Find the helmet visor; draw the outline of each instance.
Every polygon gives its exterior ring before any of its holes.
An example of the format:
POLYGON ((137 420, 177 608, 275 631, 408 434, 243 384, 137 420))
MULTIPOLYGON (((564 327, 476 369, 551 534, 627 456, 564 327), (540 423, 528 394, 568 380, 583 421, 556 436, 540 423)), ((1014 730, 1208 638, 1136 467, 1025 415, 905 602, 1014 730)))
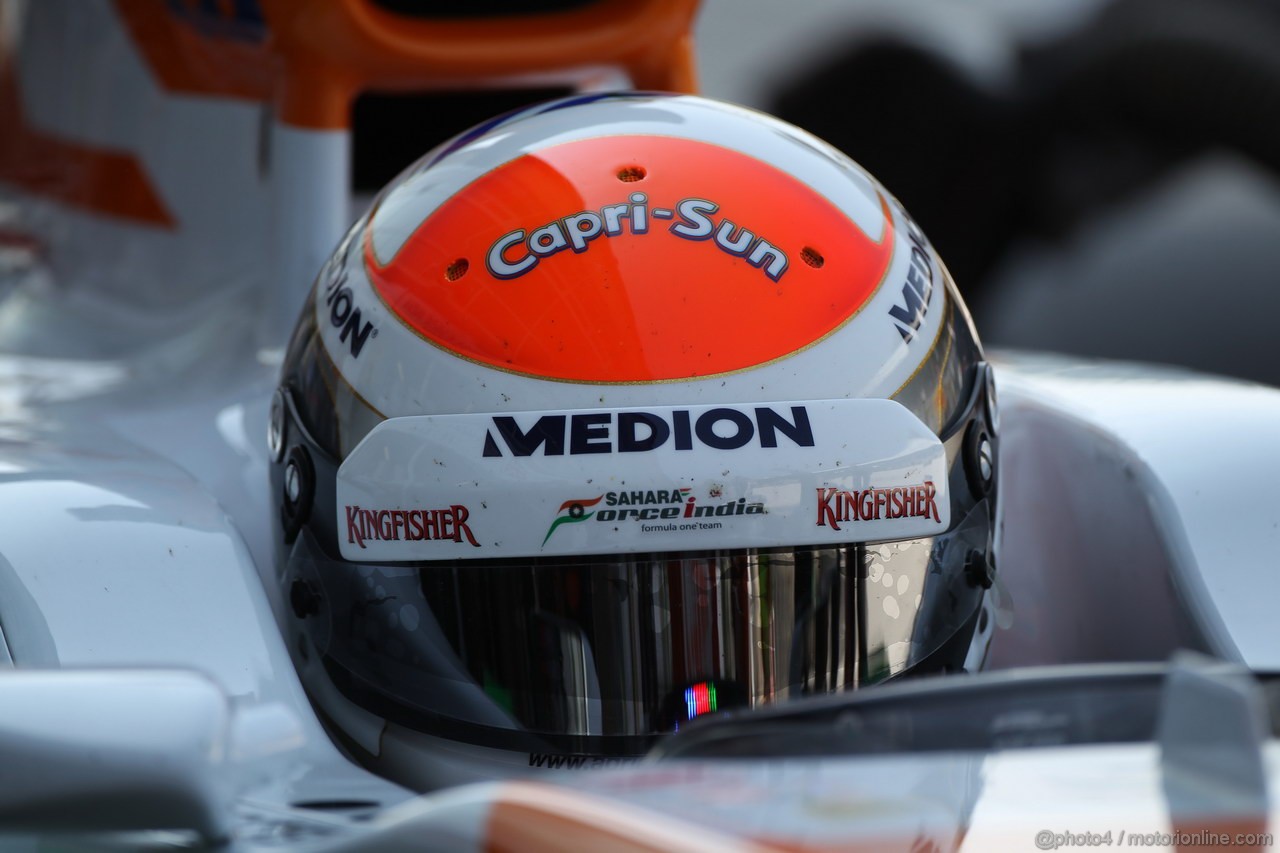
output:
POLYGON ((977 606, 977 590, 961 580, 963 556, 985 536, 984 505, 944 538, 882 544, 686 553, 380 565, 329 559, 305 529, 293 545, 291 573, 319 593, 320 604, 304 622, 332 680, 347 697, 379 715, 412 728, 492 747, 605 754, 639 754, 656 734, 671 732, 701 713, 769 703, 804 694, 829 692, 879 680, 908 668, 953 635, 977 606))

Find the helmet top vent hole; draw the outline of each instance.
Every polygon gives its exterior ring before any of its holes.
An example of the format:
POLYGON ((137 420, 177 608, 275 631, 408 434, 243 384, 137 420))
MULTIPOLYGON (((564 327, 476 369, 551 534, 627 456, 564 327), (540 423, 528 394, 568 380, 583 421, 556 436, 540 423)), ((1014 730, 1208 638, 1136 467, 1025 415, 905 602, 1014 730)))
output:
POLYGON ((469 262, 464 258, 459 258, 448 265, 445 270, 445 276, 448 281, 453 282, 458 280, 465 276, 469 269, 469 262))
POLYGON ((643 180, 647 175, 647 171, 642 167, 638 165, 632 165, 621 168, 617 173, 617 177, 619 181, 629 183, 643 180))
POLYGON ((806 246, 802 249, 800 256, 804 263, 813 268, 818 269, 822 268, 825 262, 825 259, 822 254, 812 247, 806 246))

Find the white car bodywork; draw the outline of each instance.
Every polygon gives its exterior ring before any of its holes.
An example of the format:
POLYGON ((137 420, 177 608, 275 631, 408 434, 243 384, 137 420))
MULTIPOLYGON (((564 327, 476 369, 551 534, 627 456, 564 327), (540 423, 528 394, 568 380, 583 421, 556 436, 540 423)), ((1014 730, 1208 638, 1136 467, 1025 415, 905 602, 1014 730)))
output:
MULTIPOLYGON (((348 223, 349 134, 274 124, 262 104, 166 93, 149 74, 108 4, 79 3, 56 53, 22 55, 23 98, 31 125, 87 143, 135 152, 184 228, 164 233, 27 197, 20 212, 45 225, 36 249, 0 247, 0 487, 0 666, 14 670, 0 674, 0 848, 35 849, 70 838, 70 845, 119 849, 205 845, 237 850, 483 848, 500 837, 525 849, 593 849, 626 841, 644 849, 752 848, 776 842, 817 848, 1030 849, 1036 832, 1167 832, 1180 823, 1161 784, 1163 750, 1155 743, 980 753, 679 764, 540 775, 537 782, 493 783, 418 796, 351 763, 318 722, 275 623, 285 607, 273 564, 265 429, 284 338, 315 272, 348 223), (68 55, 112 70, 112 76, 59 74, 68 55), (129 110, 86 110, 127 89, 129 110)), ((1280 597, 1280 507, 1269 486, 1280 479, 1280 390, 1163 369, 1011 354, 995 357, 1001 417, 999 576, 988 666, 1163 659, 1186 646, 1259 670, 1280 668, 1274 608, 1280 597)), ((1246 732, 1267 779, 1280 779, 1276 741, 1246 732)), ((55 0, 27 6, 36 36, 68 9, 55 0)), ((0 226, 19 218, 5 188, 0 226)), ((361 741, 377 746, 383 732, 374 726, 361 741)))
MULTIPOLYGON (((8 398, 19 404, 5 424, 0 495, 0 656, 19 670, 0 683, 0 752, 28 755, 20 778, 0 776, 0 824, 16 829, 140 829, 177 825, 251 849, 262 846, 342 843, 381 849, 409 825, 416 840, 516 796, 521 789, 494 787, 421 799, 354 766, 330 741, 305 698, 270 611, 280 603, 269 555, 266 413, 275 368, 252 357, 204 384, 174 377, 144 395, 127 381, 103 394, 93 382, 103 365, 8 363, 8 398), (136 809, 102 807, 106 793, 133 786, 136 809)), ((999 559, 1001 601, 992 643, 992 665, 1162 658, 1187 644, 1256 669, 1276 668, 1277 646, 1268 613, 1280 580, 1269 567, 1280 542, 1280 510, 1246 485, 1280 478, 1280 446, 1272 438, 1280 415, 1280 391, 1167 370, 1010 355, 996 361, 1001 406, 1003 523, 999 559)), ((873 837, 884 816, 867 822, 866 778, 908 824, 939 807, 916 791, 918 777, 962 800, 966 783, 939 782, 947 768, 980 768, 986 781, 975 816, 994 814, 991 832, 1015 832, 1029 781, 998 782, 1010 774, 1048 784, 1056 777, 1096 808, 1160 814, 1160 803, 1140 791, 1159 763, 1153 746, 959 757, 762 763, 748 772, 714 767, 748 789, 797 774, 797 801, 774 797, 744 825, 713 810, 669 807, 682 798, 680 785, 651 789, 645 768, 613 771, 605 789, 585 771, 562 777, 567 784, 747 838, 790 836, 795 810, 813 811, 812 791, 840 789, 848 838, 873 837), (1094 773, 1117 785, 1117 794, 1095 799, 1094 773)), ((1265 752, 1268 768, 1277 766, 1274 743, 1265 752)), ((682 768, 676 778, 705 778, 682 768)))

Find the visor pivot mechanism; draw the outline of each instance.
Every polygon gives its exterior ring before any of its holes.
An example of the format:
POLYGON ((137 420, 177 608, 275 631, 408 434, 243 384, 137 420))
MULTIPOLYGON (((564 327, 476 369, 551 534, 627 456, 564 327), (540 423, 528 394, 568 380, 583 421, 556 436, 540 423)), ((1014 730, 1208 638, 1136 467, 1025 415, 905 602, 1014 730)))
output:
POLYGON ((971 585, 988 589, 992 586, 995 573, 995 568, 988 556, 988 554, 975 549, 970 551, 967 557, 964 570, 966 578, 971 585))
POLYGON ((314 494, 315 477, 313 464, 306 450, 296 445, 289 453, 283 476, 281 510, 282 522, 287 542, 292 542, 303 525, 308 519, 314 494))
POLYGON ((995 443, 992 437, 980 422, 975 422, 970 428, 965 440, 964 464, 966 474, 973 492, 979 499, 989 496, 994 491, 996 476, 995 460, 996 456, 995 443))
POLYGON ((290 588, 289 600, 293 613, 297 618, 302 619, 315 615, 319 612, 321 597, 312 585, 301 579, 295 579, 290 588))

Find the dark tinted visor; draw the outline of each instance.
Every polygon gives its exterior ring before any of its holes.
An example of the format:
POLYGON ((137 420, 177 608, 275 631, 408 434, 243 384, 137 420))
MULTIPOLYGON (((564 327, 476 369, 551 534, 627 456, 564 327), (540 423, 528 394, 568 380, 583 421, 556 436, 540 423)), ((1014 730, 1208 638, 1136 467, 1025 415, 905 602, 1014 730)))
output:
POLYGON ((294 545, 291 569, 320 596, 319 610, 305 621, 333 680, 348 697, 381 716, 416 729, 490 746, 615 754, 641 753, 652 735, 669 732, 702 713, 765 704, 805 694, 830 692, 884 679, 925 657, 959 628, 976 605, 957 607, 975 591, 949 563, 969 550, 957 540, 985 537, 985 529, 958 528, 946 543, 930 540, 863 546, 476 563, 380 566, 332 561, 305 530, 294 545))

